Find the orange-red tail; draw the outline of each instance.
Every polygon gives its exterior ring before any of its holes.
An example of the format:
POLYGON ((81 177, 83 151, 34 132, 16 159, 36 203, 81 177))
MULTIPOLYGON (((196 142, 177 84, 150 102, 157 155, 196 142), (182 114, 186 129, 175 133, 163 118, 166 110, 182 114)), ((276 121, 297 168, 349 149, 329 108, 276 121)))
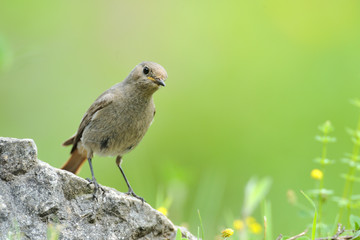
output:
POLYGON ((71 155, 67 162, 63 165, 61 169, 66 170, 75 174, 77 174, 79 171, 81 167, 87 158, 87 154, 85 150, 81 151, 80 151, 77 149, 75 149, 71 154, 71 155))

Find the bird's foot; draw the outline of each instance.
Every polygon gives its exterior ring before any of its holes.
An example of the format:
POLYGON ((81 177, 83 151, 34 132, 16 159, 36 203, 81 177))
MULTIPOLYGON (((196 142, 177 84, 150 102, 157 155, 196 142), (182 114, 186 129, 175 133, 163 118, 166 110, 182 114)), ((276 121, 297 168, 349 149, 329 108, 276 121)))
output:
POLYGON ((130 195, 142 201, 142 203, 147 202, 143 199, 145 198, 139 197, 141 196, 136 195, 132 189, 128 189, 130 190, 125 194, 130 195))
POLYGON ((92 185, 94 185, 94 189, 93 198, 97 200, 97 194, 100 190, 100 193, 104 193, 105 191, 98 183, 95 178, 92 179, 86 178, 87 182, 88 180, 88 185, 94 184, 92 185))

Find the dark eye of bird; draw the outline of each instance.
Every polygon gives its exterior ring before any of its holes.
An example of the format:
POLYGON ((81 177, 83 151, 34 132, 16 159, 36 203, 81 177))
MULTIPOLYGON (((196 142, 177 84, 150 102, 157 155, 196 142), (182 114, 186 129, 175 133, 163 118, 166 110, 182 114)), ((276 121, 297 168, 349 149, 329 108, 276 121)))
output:
POLYGON ((143 72, 144 74, 148 74, 149 72, 149 68, 148 67, 144 67, 143 72))

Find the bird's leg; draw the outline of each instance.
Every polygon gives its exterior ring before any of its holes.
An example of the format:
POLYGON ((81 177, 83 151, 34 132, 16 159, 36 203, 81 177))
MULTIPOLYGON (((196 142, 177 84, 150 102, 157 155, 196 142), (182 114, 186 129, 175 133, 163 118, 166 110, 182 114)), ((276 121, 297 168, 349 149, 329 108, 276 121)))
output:
POLYGON ((143 198, 135 194, 135 193, 130 185, 130 184, 126 177, 124 172, 121 167, 121 163, 122 159, 121 156, 117 156, 116 161, 116 163, 123 176, 124 179, 128 187, 128 192, 126 194, 130 195, 142 201, 143 203, 145 200, 143 198))
POLYGON ((88 157, 88 161, 90 168, 92 176, 92 177, 91 181, 88 177, 86 180, 88 180, 90 184, 94 184, 95 190, 94 188, 93 198, 96 199, 97 197, 96 198, 96 193, 97 193, 99 189, 103 190, 99 185, 97 182, 95 177, 94 174, 92 163, 92 158, 90 157, 88 157))

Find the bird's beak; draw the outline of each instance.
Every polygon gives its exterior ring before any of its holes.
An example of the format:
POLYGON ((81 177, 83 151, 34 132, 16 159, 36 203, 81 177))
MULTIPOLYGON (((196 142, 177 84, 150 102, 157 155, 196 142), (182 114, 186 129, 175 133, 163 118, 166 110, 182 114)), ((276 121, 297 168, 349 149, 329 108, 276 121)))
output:
POLYGON ((166 86, 165 82, 161 79, 156 79, 155 82, 159 85, 163 86, 164 88, 166 86))
POLYGON ((158 85, 164 86, 165 87, 166 86, 164 81, 163 80, 158 78, 148 77, 148 79, 149 79, 158 85))

